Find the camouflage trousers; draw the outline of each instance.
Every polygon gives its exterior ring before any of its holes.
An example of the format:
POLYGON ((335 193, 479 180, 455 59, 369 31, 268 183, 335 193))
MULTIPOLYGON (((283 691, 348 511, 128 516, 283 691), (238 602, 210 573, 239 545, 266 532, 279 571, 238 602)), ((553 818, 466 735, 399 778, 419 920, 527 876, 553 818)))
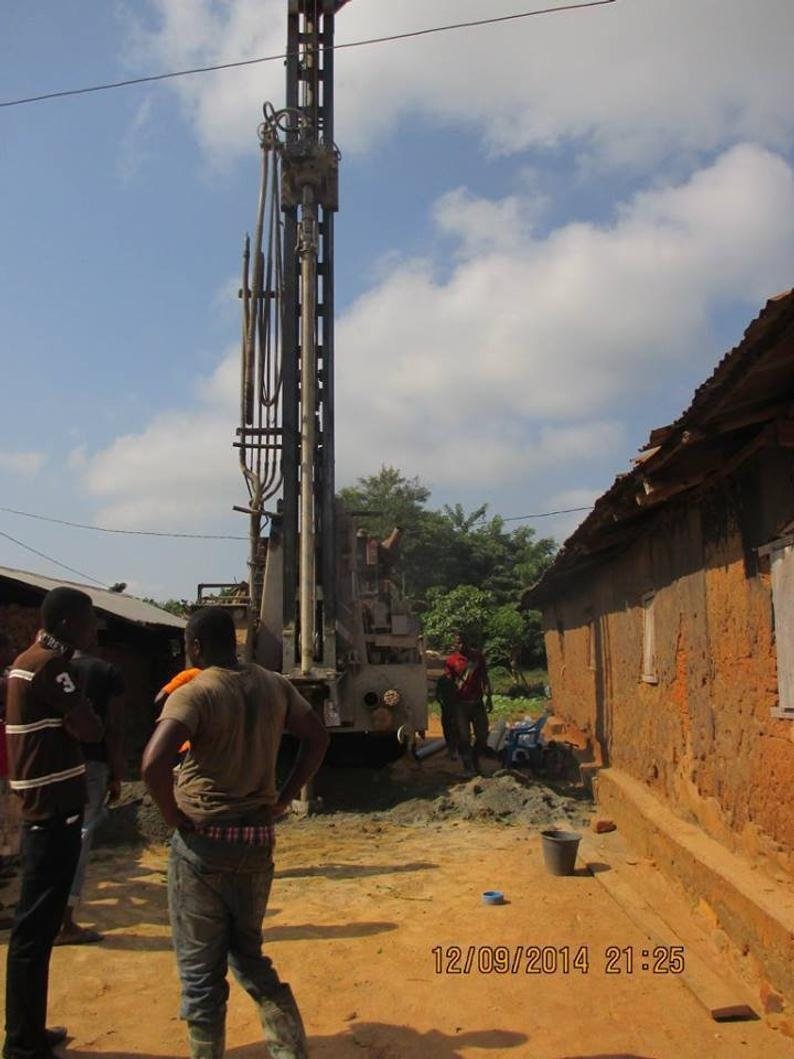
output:
POLYGON ((280 979, 270 959, 262 953, 262 925, 273 877, 272 850, 268 847, 218 841, 194 833, 176 831, 171 842, 168 877, 169 909, 174 948, 182 987, 181 1018, 187 1021, 193 1059, 219 1059, 223 1055, 229 969, 255 1002, 272 1059, 307 1059, 306 1040, 300 1013, 289 986, 280 979))

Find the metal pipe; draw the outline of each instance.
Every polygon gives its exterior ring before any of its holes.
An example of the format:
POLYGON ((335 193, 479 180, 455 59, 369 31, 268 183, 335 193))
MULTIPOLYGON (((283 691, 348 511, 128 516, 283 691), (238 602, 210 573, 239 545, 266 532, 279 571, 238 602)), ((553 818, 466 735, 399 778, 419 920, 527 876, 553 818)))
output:
POLYGON ((412 753, 415 760, 419 761, 431 756, 446 748, 446 739, 440 738, 428 743, 412 753))
POLYGON ((269 151, 267 145, 262 144, 262 168, 253 245, 253 275, 249 317, 248 318, 248 332, 246 336, 245 371, 243 403, 244 413, 244 424, 253 424, 255 401, 256 341, 258 317, 263 298, 263 258, 262 249, 264 230, 264 220, 268 181, 269 151))
POLYGON ((303 208, 299 231, 298 250, 301 263, 301 510, 300 537, 300 570, 301 672, 306 675, 312 672, 314 661, 315 618, 316 604, 314 490, 315 437, 316 431, 316 355, 315 332, 317 240, 316 211, 313 189, 307 185, 303 191, 303 208))
MULTIPOLYGON (((323 661, 328 668, 336 668, 337 584, 337 556, 338 550, 335 503, 335 461, 334 332, 335 326, 334 257, 334 211, 325 204, 322 211, 319 254, 323 266, 322 281, 323 314, 322 319, 322 500, 321 520, 323 537, 320 542, 321 554, 321 581, 323 588, 323 661)), ((334 71, 334 24, 333 5, 324 0, 320 57, 322 61, 321 81, 322 87, 321 111, 323 144, 329 148, 334 148, 334 97, 333 93, 334 71)))
POLYGON ((247 612, 246 633, 244 648, 244 661, 249 662, 254 660, 256 644, 256 637, 260 605, 260 601, 258 597, 257 580, 258 555, 261 532, 261 497, 257 491, 252 498, 252 510, 250 518, 249 541, 249 604, 247 612))
MULTIPOLYGON (((243 246, 243 257, 241 285, 243 308, 242 343, 241 357, 240 418, 240 425, 243 430, 248 424, 247 415, 246 384, 248 376, 248 343, 249 315, 251 311, 251 295, 249 274, 250 270, 250 236, 246 234, 243 246)), ((240 461, 242 468, 246 467, 246 450, 244 444, 240 450, 240 461)))

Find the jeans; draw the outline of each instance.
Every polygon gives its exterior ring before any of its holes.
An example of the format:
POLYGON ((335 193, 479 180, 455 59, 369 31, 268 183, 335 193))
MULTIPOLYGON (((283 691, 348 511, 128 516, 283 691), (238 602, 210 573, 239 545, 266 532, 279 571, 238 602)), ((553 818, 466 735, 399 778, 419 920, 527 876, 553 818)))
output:
POLYGON ((87 865, 95 831, 106 815, 105 804, 107 793, 109 774, 109 766, 103 762, 86 760, 87 801, 85 808, 81 837, 81 850, 68 901, 69 907, 74 907, 79 903, 84 885, 87 865))
POLYGON ((304 1056, 305 1039, 297 1008, 288 1011, 286 1028, 280 1013, 295 1005, 288 987, 279 978, 271 962, 261 951, 261 929, 274 873, 271 847, 222 842, 194 833, 177 831, 171 841, 168 874, 169 909, 173 941, 182 988, 180 1017, 192 1025, 198 1023, 219 1034, 225 1022, 228 993, 227 966, 258 1006, 265 1030, 273 1029, 274 1016, 284 1049, 276 1051, 271 1043, 271 1055, 304 1056))
POLYGON ((72 880, 80 851, 82 812, 68 816, 52 817, 47 820, 22 824, 21 853, 21 889, 8 946, 6 993, 6 1037, 3 1052, 4 1059, 42 1059, 51 1055, 44 1036, 46 1020, 49 964, 53 942, 60 929, 72 880))

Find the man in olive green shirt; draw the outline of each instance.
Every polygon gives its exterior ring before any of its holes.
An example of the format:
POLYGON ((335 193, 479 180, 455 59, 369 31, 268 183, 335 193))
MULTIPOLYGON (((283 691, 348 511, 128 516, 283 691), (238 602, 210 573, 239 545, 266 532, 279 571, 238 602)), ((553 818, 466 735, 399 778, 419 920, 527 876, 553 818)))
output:
POLYGON ((320 718, 285 678, 256 665, 237 662, 234 624, 227 610, 215 607, 196 612, 189 621, 185 636, 187 660, 203 671, 169 696, 154 734, 144 754, 143 775, 167 823, 175 827, 169 858, 169 905, 173 939, 182 986, 181 1017, 187 1021, 192 1059, 220 1059, 224 1055, 228 965, 257 1005, 272 1059, 306 1059, 306 1040, 301 1017, 289 985, 281 982, 269 958, 261 952, 261 927, 273 877, 273 824, 320 766, 329 738, 320 718), (280 792, 276 789, 275 766, 281 735, 286 729, 301 741, 293 771, 280 792), (174 785, 171 765, 184 741, 191 743, 174 785))

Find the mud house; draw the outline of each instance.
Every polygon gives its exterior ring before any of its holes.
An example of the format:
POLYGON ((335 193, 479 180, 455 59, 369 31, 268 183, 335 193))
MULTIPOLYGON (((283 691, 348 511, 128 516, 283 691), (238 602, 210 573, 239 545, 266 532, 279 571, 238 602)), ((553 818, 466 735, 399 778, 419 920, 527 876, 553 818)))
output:
POLYGON ((91 597, 99 618, 97 654, 117 665, 124 675, 127 692, 126 726, 128 756, 137 762, 142 748, 154 724, 153 698, 159 688, 181 666, 184 620, 134 597, 72 582, 62 581, 23 571, 0 567, 0 626, 10 637, 18 652, 31 642, 39 626, 39 607, 46 593, 57 586, 69 584, 84 591, 91 597))
POLYGON ((794 877, 794 541, 794 291, 770 300, 736 347, 725 356, 676 423, 656 430, 628 473, 620 475, 561 550, 549 571, 525 596, 524 605, 542 609, 554 710, 590 742, 595 760, 597 796, 629 836, 691 891, 727 933, 794 997, 794 906, 787 891, 767 900, 764 916, 758 912, 759 895, 775 893, 774 884, 794 877))

